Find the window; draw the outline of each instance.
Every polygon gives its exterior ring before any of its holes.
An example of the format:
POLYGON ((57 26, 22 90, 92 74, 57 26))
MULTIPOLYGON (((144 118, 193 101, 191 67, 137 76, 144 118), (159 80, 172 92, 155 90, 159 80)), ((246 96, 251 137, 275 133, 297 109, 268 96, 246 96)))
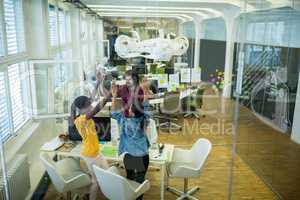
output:
POLYGON ((53 46, 58 46, 58 32, 57 17, 56 10, 55 6, 51 5, 49 5, 49 14, 48 23, 49 33, 50 45, 53 46))
POLYGON ((49 37, 51 49, 51 53, 53 58, 56 59, 68 58, 71 54, 65 54, 62 52, 67 51, 71 51, 72 47, 71 42, 71 21, 70 14, 68 11, 58 7, 55 5, 51 5, 50 3, 49 8, 48 27, 49 37))
POLYGON ((23 124, 27 121, 28 117, 27 112, 26 114, 25 96, 23 88, 23 84, 27 81, 23 80, 22 81, 21 75, 25 68, 25 64, 23 63, 17 63, 19 64, 10 65, 8 68, 9 89, 10 93, 11 112, 12 116, 13 128, 14 133, 15 132, 20 129, 23 124))
POLYGON ((80 20, 81 28, 81 40, 87 40, 88 36, 87 31, 87 21, 86 17, 81 15, 81 22, 80 20))
POLYGON ((65 44, 66 42, 66 19, 64 11, 61 9, 60 8, 58 13, 59 17, 59 28, 60 40, 60 44, 65 44))
POLYGON ((22 1, 20 0, 4 0, 4 17, 6 33, 7 49, 7 54, 10 55, 22 52, 25 50, 24 31, 23 18, 22 5, 22 1))
POLYGON ((5 78, 4 72, 0 72, 0 119, 1 117, 0 124, 0 136, 2 140, 2 141, 6 141, 9 137, 11 135, 10 132, 10 121, 8 108, 8 104, 7 100, 8 100, 6 91, 5 78))
POLYGON ((71 43, 72 42, 71 27, 71 19, 70 12, 68 11, 64 12, 66 13, 66 37, 67 43, 71 43))
POLYGON ((88 60, 89 55, 88 52, 88 44, 83 44, 82 47, 82 54, 83 66, 86 68, 88 64, 89 61, 88 60))
POLYGON ((4 52, 3 37, 2 28, 2 24, 1 15, 0 18, 0 57, 3 56, 4 56, 4 52))
POLYGON ((62 58, 72 58, 72 49, 67 49, 69 50, 64 50, 62 53, 62 58))

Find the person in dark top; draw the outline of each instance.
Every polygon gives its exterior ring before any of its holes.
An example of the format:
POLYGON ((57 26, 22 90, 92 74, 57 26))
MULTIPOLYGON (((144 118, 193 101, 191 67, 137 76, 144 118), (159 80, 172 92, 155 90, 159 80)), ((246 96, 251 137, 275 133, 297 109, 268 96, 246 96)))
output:
POLYGON ((143 102, 144 98, 144 94, 143 90, 139 85, 139 79, 138 74, 134 73, 134 72, 130 70, 126 72, 125 75, 126 84, 119 87, 117 91, 117 97, 121 97, 122 99, 122 104, 124 111, 124 116, 127 117, 129 116, 129 109, 131 105, 135 102, 143 102))

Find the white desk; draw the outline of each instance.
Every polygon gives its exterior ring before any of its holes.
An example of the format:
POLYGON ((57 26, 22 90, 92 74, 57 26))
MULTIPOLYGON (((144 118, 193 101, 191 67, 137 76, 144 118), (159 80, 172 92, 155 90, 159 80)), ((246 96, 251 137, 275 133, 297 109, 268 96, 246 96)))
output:
MULTIPOLYGON (((165 144, 165 146, 163 150, 163 152, 159 157, 158 150, 159 149, 154 149, 150 148, 149 151, 150 164, 154 165, 158 165, 160 167, 161 175, 161 193, 160 191, 161 200, 164 200, 164 194, 166 187, 166 183, 167 174, 166 167, 167 163, 171 162, 172 160, 174 149, 174 145, 170 144, 165 144)), ((77 157, 82 158, 80 153, 82 144, 78 144, 69 152, 62 151, 58 150, 56 152, 58 156, 58 157, 65 156, 77 157)), ((105 156, 106 160, 121 162, 122 158, 116 154, 116 156, 105 156)), ((116 147, 117 149, 117 146, 113 146, 111 143, 101 144, 102 150, 105 146, 116 147)))
MULTIPOLYGON (((182 99, 191 95, 195 93, 196 93, 197 89, 187 89, 185 90, 180 92, 180 99, 182 99)), ((162 97, 158 98, 150 99, 149 102, 151 105, 160 104, 164 102, 164 98, 162 97)), ((164 95, 159 95, 162 96, 164 95)))
MULTIPOLYGON (((182 99, 186 97, 191 95, 197 91, 197 89, 187 89, 185 90, 180 92, 180 99, 182 99)), ((163 96, 161 92, 159 95, 160 97, 158 98, 150 99, 149 102, 151 105, 160 104, 164 102, 164 100, 162 96, 163 96)), ((106 107, 110 108, 112 105, 112 101, 111 103, 110 101, 106 103, 105 107, 106 107)), ((92 105, 95 106, 96 106, 97 102, 93 102, 92 105)), ((104 99, 102 98, 104 97, 100 97, 100 100, 104 99)))
MULTIPOLYGON (((155 99, 150 99, 149 102, 151 105, 158 104, 163 102, 163 98, 153 98, 155 99)), ((111 107, 112 106, 112 102, 110 101, 106 103, 105 106, 106 107, 111 107)), ((96 106, 98 102, 93 102, 92 105, 94 108, 96 106)), ((102 98, 99 99, 102 100, 102 98)))

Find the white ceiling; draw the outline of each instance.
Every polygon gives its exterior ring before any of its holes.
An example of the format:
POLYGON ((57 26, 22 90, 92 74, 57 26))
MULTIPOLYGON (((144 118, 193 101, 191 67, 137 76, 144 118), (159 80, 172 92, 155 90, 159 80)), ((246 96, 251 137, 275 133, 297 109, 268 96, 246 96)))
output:
POLYGON ((151 16, 158 17, 163 17, 163 16, 171 18, 179 19, 183 21, 190 21, 196 18, 201 20, 216 17, 251 11, 287 6, 293 7, 300 10, 300 0, 83 0, 83 2, 103 16, 120 16, 151 17, 151 16))

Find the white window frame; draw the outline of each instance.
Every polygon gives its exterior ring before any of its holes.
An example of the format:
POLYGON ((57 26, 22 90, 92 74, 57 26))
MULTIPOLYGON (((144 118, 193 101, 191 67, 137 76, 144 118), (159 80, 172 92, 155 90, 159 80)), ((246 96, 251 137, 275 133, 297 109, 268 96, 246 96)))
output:
MULTIPOLYGON (((23 37, 22 35, 24 42, 23 40, 24 45, 22 50, 21 52, 18 48, 18 52, 13 54, 9 54, 8 56, 7 38, 6 25, 4 14, 4 0, 0 0, 0 17, 1 23, 0 23, 2 26, 0 27, 0 31, 2 31, 3 41, 3 48, 4 46, 3 56, 0 56, 0 63, 7 62, 7 60, 11 60, 20 55, 26 55, 27 50, 26 43, 25 33, 26 31, 25 27, 24 12, 24 1, 26 0, 20 0, 22 5, 22 17, 23 23, 22 21, 23 28, 22 26, 23 33, 23 37)), ((18 29, 16 21, 15 20, 16 26, 16 38, 17 46, 20 45, 19 42, 18 33, 18 29)))
MULTIPOLYGON (((55 114, 51 112, 54 112, 50 109, 52 108, 48 108, 48 114, 40 114, 38 113, 38 109, 37 102, 38 96, 36 92, 36 83, 33 71, 34 69, 34 65, 37 64, 59 64, 72 63, 76 63, 80 68, 81 64, 81 60, 75 59, 66 59, 60 60, 56 59, 58 60, 31 60, 29 61, 30 77, 30 85, 32 98, 31 102, 32 106, 32 118, 35 119, 39 119, 56 118, 60 118, 69 116, 69 113, 65 113, 55 114)), ((79 83, 81 79, 82 81, 83 79, 83 77, 80 77, 80 80, 78 80, 79 83)), ((51 105, 54 102, 50 102, 51 105)), ((78 70, 81 71, 81 69, 78 70)))
MULTIPOLYGON (((72 44, 71 29, 71 17, 69 11, 59 5, 59 1, 53 1, 48 3, 48 13, 49 11, 49 7, 50 5, 55 6, 57 31, 56 30, 58 44, 55 46, 51 46, 50 36, 50 32, 48 35, 48 46, 50 50, 50 57, 55 59, 58 54, 60 56, 56 59, 63 59, 62 55, 64 51, 72 51, 72 44), (61 35, 60 31, 61 31, 60 23, 59 12, 63 12, 63 14, 65 18, 65 22, 64 26, 65 30, 65 36, 66 40, 65 43, 62 43, 61 40, 61 35), (69 16, 70 20, 67 20, 69 16), (70 23, 70 24, 66 24, 69 23, 70 23)), ((71 56, 70 58, 66 58, 68 59, 72 59, 71 56)), ((49 17, 49 12, 48 14, 48 19, 49 17)), ((48 26, 48 30, 49 32, 49 28, 48 26)))
MULTIPOLYGON (((5 142, 9 141, 11 138, 17 136, 19 131, 25 126, 31 122, 32 116, 31 109, 27 110, 24 106, 25 111, 28 115, 25 122, 20 126, 19 126, 17 130, 14 129, 14 125, 12 111, 11 98, 11 94, 9 82, 8 67, 15 64, 19 64, 24 63, 25 65, 25 74, 29 76, 29 68, 27 60, 18 60, 18 59, 14 61, 16 62, 4 63, 0 64, 0 71, 4 73, 4 77, 5 85, 4 84, 5 89, 7 106, 8 110, 9 124, 10 135, 9 136, 5 142)), ((21 92, 26 92, 26 99, 23 99, 24 103, 29 106, 31 105, 31 94, 29 82, 29 79, 26 79, 26 82, 22 84, 25 84, 25 88, 22 87, 23 85, 21 85, 21 92)))
POLYGON ((7 52, 6 48, 7 50, 6 43, 7 45, 5 34, 6 36, 5 26, 4 13, 4 9, 2 0, 0 0, 0 22, 1 20, 0 25, 0 33, 2 36, 2 40, 0 42, 2 43, 3 49, 2 56, 0 53, 0 60, 1 58, 1 57, 5 57, 6 54, 7 56, 7 52), (4 14, 1 14, 2 13, 4 14))

